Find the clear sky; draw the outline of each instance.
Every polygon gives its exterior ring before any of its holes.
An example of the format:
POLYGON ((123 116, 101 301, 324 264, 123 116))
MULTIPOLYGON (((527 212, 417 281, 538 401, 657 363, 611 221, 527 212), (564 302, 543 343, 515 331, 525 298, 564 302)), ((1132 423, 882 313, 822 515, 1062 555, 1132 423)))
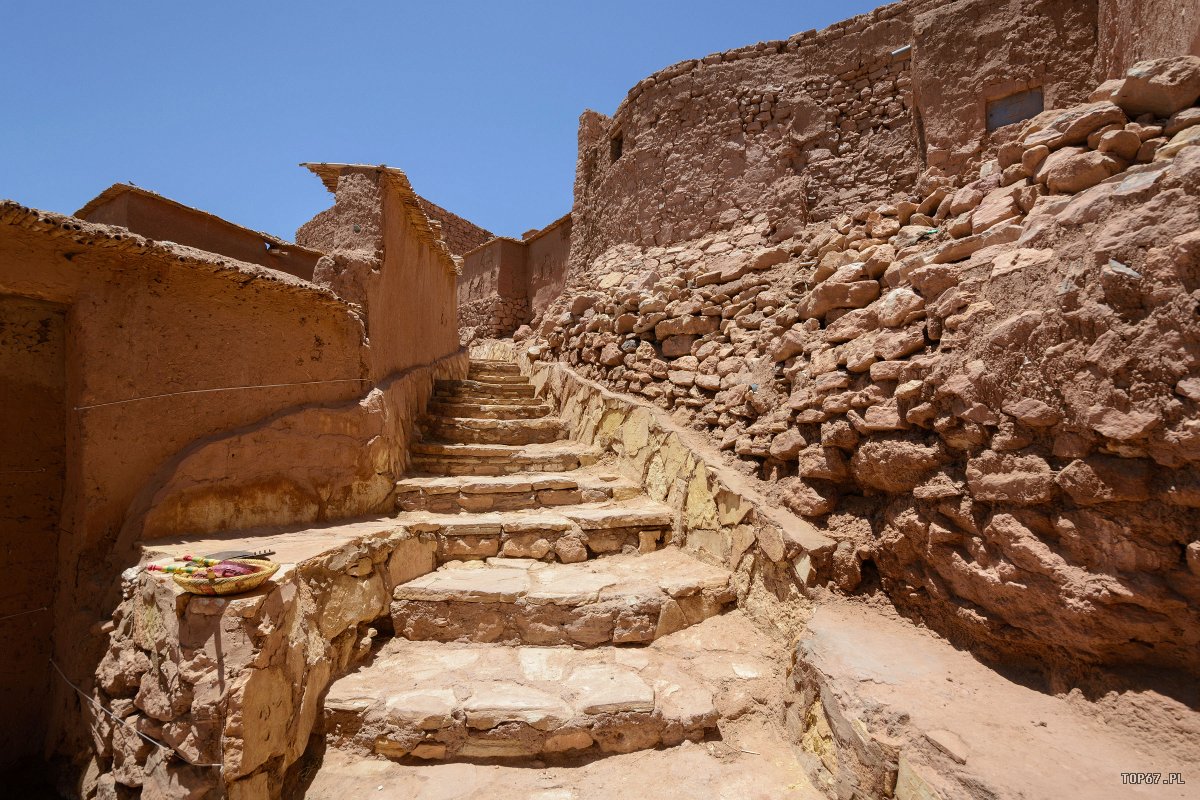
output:
POLYGON ((0 57, 8 67, 0 88, 0 197, 68 214, 113 182, 131 182, 247 226, 291 239, 297 227, 332 201, 315 177, 296 165, 302 161, 384 163, 405 169, 418 193, 499 234, 514 236, 549 222, 571 209, 578 117, 586 107, 611 115, 632 84, 674 62, 830 24, 881 4, 846 0, 643 0, 487 2, 336 2, 117 0, 67 0, 54 4, 9 1, 0 15, 0 57))

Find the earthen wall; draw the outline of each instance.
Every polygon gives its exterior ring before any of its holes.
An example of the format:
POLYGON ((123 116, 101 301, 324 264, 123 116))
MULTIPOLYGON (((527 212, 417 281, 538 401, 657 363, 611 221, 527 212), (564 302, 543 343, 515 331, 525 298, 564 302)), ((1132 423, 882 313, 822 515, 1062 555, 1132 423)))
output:
POLYGON ((310 281, 320 252, 236 225, 206 212, 191 208, 156 194, 134 187, 117 184, 104 192, 76 213, 79 218, 98 223, 123 227, 150 239, 177 243, 288 273, 310 281))
POLYGON ((1200 55, 1200 6, 1192 0, 1143 0, 1135 3, 1124 0, 1098 0, 1098 53, 1100 78, 1115 78, 1138 61, 1184 54, 1200 55))
POLYGON ((915 0, 886 6, 820 31, 811 31, 675 64, 638 83, 611 118, 589 111, 581 118, 575 200, 572 264, 585 264, 613 244, 668 245, 761 218, 787 235, 810 221, 829 219, 844 207, 912 189, 927 165, 950 171, 978 162, 991 145, 984 121, 985 101, 1036 83, 1055 104, 1081 99, 1093 84, 1095 9, 1094 0, 1025 0, 1003 5, 980 2, 944 4, 915 0))
POLYGON ((46 666, 50 653, 50 638, 44 635, 57 587, 58 516, 65 474, 65 307, 10 295, 0 295, 0 470, 0 551, 4 552, 5 578, 0 584, 0 636, 7 643, 0 658, 5 690, 0 695, 0 770, 22 759, 38 759, 46 730, 45 708, 49 682, 46 666))
POLYGON ((493 233, 420 196, 419 201, 423 210, 428 217, 441 225, 441 234, 451 253, 461 255, 496 237, 493 233))

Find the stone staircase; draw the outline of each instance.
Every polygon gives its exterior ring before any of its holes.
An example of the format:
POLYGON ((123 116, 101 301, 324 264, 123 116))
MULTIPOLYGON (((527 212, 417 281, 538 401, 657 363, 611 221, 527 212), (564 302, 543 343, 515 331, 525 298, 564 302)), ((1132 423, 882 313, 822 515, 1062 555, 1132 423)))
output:
POLYGON ((712 738, 720 722, 723 698, 748 696, 747 687, 772 669, 757 662, 766 648, 703 674, 685 648, 658 645, 657 640, 717 620, 735 601, 728 571, 694 559, 668 542, 675 524, 673 511, 645 496, 640 487, 605 467, 596 453, 568 439, 566 427, 513 364, 473 360, 466 380, 439 382, 413 456, 414 474, 396 482, 398 523, 436 541, 437 570, 396 586, 390 611, 394 637, 380 646, 367 664, 331 684, 324 703, 326 742, 339 752, 402 760, 505 761, 616 754, 712 738))

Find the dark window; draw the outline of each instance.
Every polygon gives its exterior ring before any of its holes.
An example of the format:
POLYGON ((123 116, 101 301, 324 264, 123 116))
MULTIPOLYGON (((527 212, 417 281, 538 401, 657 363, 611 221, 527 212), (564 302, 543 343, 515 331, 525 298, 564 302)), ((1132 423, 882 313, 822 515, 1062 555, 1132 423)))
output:
POLYGON ((994 100, 988 102, 986 110, 986 125, 988 132, 993 131, 1000 127, 1022 121, 1037 115, 1044 110, 1044 99, 1042 87, 1037 87, 994 100))
POLYGON ((619 133, 611 138, 610 143, 610 162, 615 163, 621 156, 623 152, 623 135, 619 133))

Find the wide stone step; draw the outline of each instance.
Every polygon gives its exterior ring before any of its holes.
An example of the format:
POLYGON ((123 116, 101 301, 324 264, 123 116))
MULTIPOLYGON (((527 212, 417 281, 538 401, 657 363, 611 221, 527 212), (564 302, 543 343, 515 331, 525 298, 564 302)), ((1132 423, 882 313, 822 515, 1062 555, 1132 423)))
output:
POLYGON ((497 444, 518 445, 550 443, 565 438, 567 434, 566 426, 562 420, 556 417, 545 417, 533 419, 487 419, 483 418, 427 416, 421 419, 420 425, 426 438, 452 443, 477 444, 497 444))
POLYGON ((487 370, 478 370, 472 369, 468 372, 467 380, 494 385, 512 385, 529 384, 529 378, 519 373, 513 374, 498 372, 487 370))
POLYGON ((641 494, 641 489, 634 483, 617 475, 603 472, 572 471, 556 473, 537 472, 497 476, 419 476, 400 479, 396 484, 397 509, 401 511, 466 512, 504 511, 633 498, 641 494))
POLYGON ((444 401, 436 400, 429 403, 427 410, 430 415, 465 418, 500 419, 534 419, 551 415, 555 409, 551 405, 531 399, 521 399, 526 402, 515 403, 489 403, 444 401))
POLYGON ((467 559, 484 559, 500 555, 512 557, 578 562, 591 557, 624 552, 652 552, 668 539, 673 525, 673 514, 669 508, 640 495, 630 499, 547 508, 477 513, 443 513, 415 511, 401 513, 396 520, 411 531, 434 536, 437 542, 437 556, 440 562, 467 559))
POLYGON ((471 380, 436 381, 434 393, 436 397, 457 398, 465 399, 470 398, 531 398, 535 396, 535 390, 533 386, 527 383, 507 384, 484 382, 471 380))
POLYGON ((395 637, 381 646, 370 664, 332 683, 324 704, 324 732, 333 748, 374 753, 396 759, 452 760, 549 758, 596 754, 621 754, 715 736, 723 722, 719 708, 741 717, 761 710, 751 698, 773 692, 782 668, 772 660, 773 645, 737 612, 705 622, 643 648, 497 647, 474 643, 413 642, 395 637))
POLYGON ((718 614, 735 599, 728 571, 701 562, 672 547, 643 555, 621 555, 574 564, 547 563, 528 559, 500 559, 449 565, 395 588, 391 612, 395 635, 415 641, 452 641, 585 647, 614 643, 646 643, 718 614))
POLYGON ((519 366, 511 362, 490 360, 472 359, 469 366, 469 373, 481 373, 500 374, 512 376, 518 376, 522 374, 519 366))
POLYGON ((435 475, 502 475, 535 471, 558 472, 572 470, 595 463, 599 456, 595 450, 585 445, 569 441, 527 445, 481 444, 457 444, 442 442, 418 441, 411 446, 413 472, 435 475))

